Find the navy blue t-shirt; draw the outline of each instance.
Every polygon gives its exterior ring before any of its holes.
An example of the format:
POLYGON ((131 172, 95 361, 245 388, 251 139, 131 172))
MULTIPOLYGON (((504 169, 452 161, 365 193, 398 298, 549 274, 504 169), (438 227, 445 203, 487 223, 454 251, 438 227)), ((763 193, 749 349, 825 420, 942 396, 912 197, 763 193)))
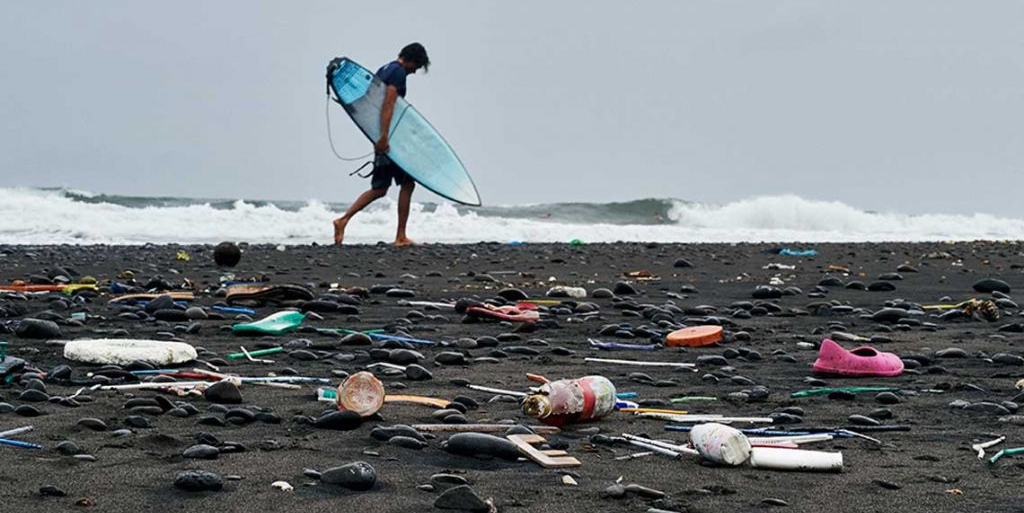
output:
POLYGON ((381 79, 385 85, 391 86, 395 86, 399 96, 404 97, 406 94, 406 79, 407 73, 404 67, 397 61, 392 61, 379 69, 375 74, 381 79))

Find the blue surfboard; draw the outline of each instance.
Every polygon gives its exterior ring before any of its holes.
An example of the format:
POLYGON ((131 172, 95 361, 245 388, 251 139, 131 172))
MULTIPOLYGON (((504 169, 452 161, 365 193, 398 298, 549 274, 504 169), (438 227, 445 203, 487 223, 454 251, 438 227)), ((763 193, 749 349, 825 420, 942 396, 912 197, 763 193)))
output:
MULTIPOLYGON (((452 201, 473 206, 481 206, 481 201, 476 187, 464 166, 451 147, 420 113, 403 98, 398 97, 395 104, 389 132, 390 149, 387 156, 420 184, 437 194, 452 201)), ((328 83, 339 102, 355 123, 372 143, 380 138, 380 114, 387 87, 374 73, 349 59, 340 58, 334 60, 328 68, 328 83)))

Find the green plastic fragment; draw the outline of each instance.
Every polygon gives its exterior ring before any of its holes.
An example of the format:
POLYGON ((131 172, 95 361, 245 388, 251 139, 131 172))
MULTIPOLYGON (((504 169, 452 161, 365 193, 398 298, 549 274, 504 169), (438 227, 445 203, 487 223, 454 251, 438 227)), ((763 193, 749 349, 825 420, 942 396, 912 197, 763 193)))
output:
POLYGON ((258 321, 250 323, 237 324, 232 327, 232 332, 250 332, 273 335, 280 335, 294 330, 299 328, 305 316, 303 313, 295 311, 284 311, 278 312, 258 321))
POLYGON ((1004 456, 1007 456, 1017 454, 1024 453, 1024 446, 1019 448, 1005 449, 1001 450, 988 460, 989 465, 993 465, 1000 459, 1004 456))
MULTIPOLYGON (((248 351, 249 355, 254 357, 267 355, 277 353, 284 351, 284 347, 276 347, 272 348, 258 350, 248 351)), ((240 352, 238 353, 232 353, 226 356, 229 359, 235 359, 246 358, 245 353, 240 352)))
POLYGON ((893 392, 900 390, 896 387, 832 387, 830 388, 822 388, 800 391, 791 393, 790 397, 795 398, 824 395, 839 391, 843 392, 854 393, 893 392))

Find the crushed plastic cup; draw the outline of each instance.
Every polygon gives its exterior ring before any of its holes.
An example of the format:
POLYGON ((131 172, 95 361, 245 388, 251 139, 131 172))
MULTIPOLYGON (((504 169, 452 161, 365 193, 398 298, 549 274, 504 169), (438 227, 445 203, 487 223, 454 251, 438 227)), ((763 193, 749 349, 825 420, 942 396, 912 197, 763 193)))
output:
POLYGON ((749 441, 745 435, 737 429, 719 423, 706 423, 693 426, 690 432, 691 443, 698 452, 702 458, 712 462, 725 465, 736 466, 744 463, 750 458, 752 449, 749 441))
POLYGON ((338 388, 337 403, 339 410, 355 412, 362 417, 368 417, 378 412, 384 403, 385 391, 382 383, 373 374, 364 371, 350 375, 338 388))

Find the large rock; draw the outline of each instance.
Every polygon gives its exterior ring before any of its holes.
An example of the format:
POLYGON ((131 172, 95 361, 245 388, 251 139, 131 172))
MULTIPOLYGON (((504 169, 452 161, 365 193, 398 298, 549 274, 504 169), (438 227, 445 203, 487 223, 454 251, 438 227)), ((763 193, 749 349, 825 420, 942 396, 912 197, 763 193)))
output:
POLYGON ((977 282, 973 286, 974 290, 980 293, 990 293, 996 291, 1006 293, 1010 293, 1011 289, 1010 285, 1004 281, 996 279, 989 278, 983 279, 977 282))
POLYGON ((223 482, 221 477, 217 474, 212 472, 200 470, 192 470, 179 473, 174 483, 174 487, 188 491, 220 491, 223 487, 223 482))
POLYGON ((448 489, 437 498, 434 503, 435 508, 467 511, 484 513, 490 511, 489 505, 475 493, 471 487, 467 485, 460 485, 448 489))
POLYGON ((15 329, 15 333, 19 338, 36 339, 54 339, 61 338, 62 332, 59 326, 53 321, 31 318, 27 318, 20 321, 15 329))
POLYGON ((223 380, 215 383, 207 388, 204 392, 204 397, 209 401, 218 404, 239 404, 243 402, 243 398, 237 385, 229 380, 223 380))
POLYGON ((450 453, 466 456, 481 457, 495 457, 513 461, 517 460, 520 456, 518 447, 508 439, 486 434, 469 432, 471 433, 459 433, 451 436, 442 448, 450 453))

